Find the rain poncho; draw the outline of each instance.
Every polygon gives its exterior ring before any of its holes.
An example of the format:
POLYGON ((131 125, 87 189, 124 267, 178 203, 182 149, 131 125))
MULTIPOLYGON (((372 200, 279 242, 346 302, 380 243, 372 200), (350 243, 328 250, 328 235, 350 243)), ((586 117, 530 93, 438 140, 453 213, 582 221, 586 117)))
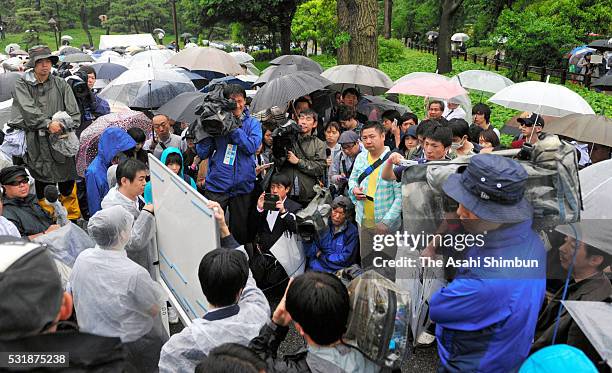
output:
POLYGON ((85 172, 85 176, 87 192, 87 199, 90 216, 94 214, 101 209, 101 202, 104 197, 109 191, 109 186, 107 182, 107 171, 112 162, 113 158, 120 152, 128 150, 136 146, 136 142, 128 134, 124 129, 111 127, 105 130, 101 136, 98 145, 98 154, 91 164, 90 164, 85 172))
POLYGON ((161 302, 165 301, 166 297, 161 285, 153 281, 146 270, 128 258, 123 246, 129 242, 133 216, 119 205, 97 212, 89 221, 88 230, 97 244, 95 248, 88 249, 81 253, 74 264, 70 280, 70 285, 74 300, 74 304, 81 331, 108 337, 120 337, 128 351, 128 360, 136 367, 154 366, 161 347, 166 339, 159 314, 161 302))
MULTIPOLYGON (((192 373, 199 362, 206 357, 211 349, 225 343, 238 343, 246 346, 259 332, 270 316, 270 308, 268 302, 263 293, 257 286, 250 270, 249 277, 238 302, 239 310, 237 314, 223 319, 209 321, 201 318, 193 320, 191 325, 178 334, 173 335, 163 348, 160 356, 159 365, 160 372, 185 373, 192 373)), ((230 249, 236 248, 247 255, 242 246, 238 247, 238 243, 231 236, 221 239, 221 246, 230 249)))
POLYGON ((72 119, 70 130, 78 127, 80 119, 80 112, 75 98, 71 88, 62 78, 51 75, 44 83, 39 83, 35 77, 32 69, 23 75, 16 83, 11 122, 12 126, 26 131, 27 152, 25 158, 26 163, 31 173, 32 177, 39 181, 55 183, 70 180, 76 180, 75 157, 67 157, 52 148, 47 128, 51 121, 51 116, 60 111, 65 111, 72 119))
MULTIPOLYGON (((197 190, 197 186, 194 180, 189 176, 184 174, 184 163, 183 156, 181 152, 178 148, 174 147, 167 147, 163 152, 160 159, 162 163, 166 164, 166 160, 169 154, 174 153, 178 153, 181 157, 181 168, 179 172, 179 176, 188 183, 190 184, 193 189, 197 190)), ((153 204, 152 186, 150 181, 145 185, 144 196, 145 203, 149 204, 153 204)))
POLYGON ((156 233, 155 219, 152 213, 138 210, 138 200, 131 200, 120 192, 116 186, 110 190, 101 203, 102 210, 114 206, 121 206, 134 217, 130 239, 125 249, 129 258, 149 271, 151 277, 155 279, 154 260, 157 257, 155 237, 156 233))

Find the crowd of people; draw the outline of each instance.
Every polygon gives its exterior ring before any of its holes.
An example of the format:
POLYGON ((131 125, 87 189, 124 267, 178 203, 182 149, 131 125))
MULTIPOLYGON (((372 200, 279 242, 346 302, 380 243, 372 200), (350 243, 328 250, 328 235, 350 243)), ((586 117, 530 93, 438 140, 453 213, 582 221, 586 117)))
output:
MULTIPOLYGON (((456 203, 443 232, 487 234, 483 247, 470 247, 464 254, 465 259, 489 256, 535 260, 541 265, 523 272, 499 273, 499 269, 463 268, 451 276, 451 281, 429 298, 429 318, 435 327, 413 337, 415 344, 437 344, 441 371, 516 371, 531 354, 552 344, 553 329, 557 342, 577 347, 601 370, 601 357, 565 310, 556 331, 562 288, 546 280, 551 253, 559 253, 554 267, 573 268, 573 280, 567 299, 601 301, 611 296, 612 288, 607 275, 612 258, 605 249, 553 233, 546 239, 561 248, 547 252, 541 236, 532 228, 533 210, 526 199, 527 173, 516 160, 490 153, 501 149, 499 130, 491 124, 491 108, 480 102, 469 115, 456 101, 429 100, 425 118, 386 109, 377 122, 358 109, 360 92, 352 87, 341 92, 330 119, 324 123, 308 95, 292 102, 281 120, 250 113, 246 91, 239 85, 225 85, 224 97, 236 105, 232 113, 241 124, 227 135, 211 136, 195 143, 186 123, 178 123, 164 113, 151 112, 152 132, 109 127, 101 134, 96 158, 89 164, 83 178, 77 175, 72 141, 97 118, 109 113, 109 106, 92 91, 96 72, 86 66, 81 68, 91 94, 85 107, 65 80, 51 73, 57 59, 46 46, 30 50, 29 70, 17 81, 9 127, 25 131, 26 151, 22 163, 0 169, 2 196, 0 251, 1 257, 0 344, 1 351, 69 351, 71 367, 90 368, 104 366, 113 371, 210 372, 375 372, 386 369, 343 340, 351 308, 348 290, 335 273, 355 266, 376 271, 395 282, 396 268, 376 266, 380 259, 394 260, 399 250, 395 242, 376 250, 376 237, 392 235, 407 227, 406 197, 417 192, 405 171, 413 164, 439 163, 471 155, 471 161, 462 173, 451 175, 442 186, 444 194, 456 203), (201 257, 198 276, 210 310, 179 333, 167 336, 159 313, 167 299, 156 275, 156 228, 153 192, 147 162, 150 153, 206 198, 220 229, 221 247, 201 257), (56 185, 70 225, 83 226, 94 244, 78 254, 66 275, 40 238, 60 230, 58 205, 51 201, 46 187, 56 185), (296 216, 317 197, 320 186, 330 193, 330 211, 324 229, 303 239, 296 216), (305 273, 296 276, 281 265, 272 250, 287 239, 299 241, 305 261, 305 273), (306 343, 305 349, 279 357, 278 347, 286 337, 291 323, 306 343), (277 141, 280 127, 296 130, 294 142, 277 141)), ((545 132, 545 122, 538 114, 526 113, 519 118, 521 134, 511 145, 514 149, 536 144, 545 132)), ((583 166, 611 158, 609 147, 581 152, 581 144, 575 143, 583 166)), ((419 249, 424 257, 448 256, 447 248, 429 243, 419 249)), ((408 212, 422 209, 418 202, 408 202, 408 212)))

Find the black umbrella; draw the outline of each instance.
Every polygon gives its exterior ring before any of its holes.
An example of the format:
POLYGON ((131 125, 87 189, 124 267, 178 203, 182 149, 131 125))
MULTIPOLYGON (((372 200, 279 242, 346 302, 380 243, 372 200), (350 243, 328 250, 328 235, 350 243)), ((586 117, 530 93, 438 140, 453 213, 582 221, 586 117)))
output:
POLYGON ((200 92, 186 92, 178 95, 166 103, 154 112, 157 114, 163 114, 178 122, 193 123, 198 117, 195 113, 198 106, 202 104, 205 94, 200 92))
POLYGON ((607 74, 595 81, 592 85, 592 87, 598 88, 604 91, 612 91, 612 74, 607 74))
POLYGON ((310 71, 315 72, 321 74, 323 71, 322 67, 318 63, 307 57, 299 55, 283 55, 276 58, 269 63, 272 65, 295 65, 299 71, 310 71))
POLYGON ((359 102, 357 106, 357 112, 369 116, 373 109, 377 109, 379 118, 382 113, 388 110, 396 110, 401 115, 411 111, 409 108, 403 105, 394 102, 382 97, 378 96, 364 95, 359 102))
POLYGON ((125 66, 119 64, 111 63, 97 63, 90 66, 95 70, 97 79, 113 80, 124 72, 128 70, 125 66))
POLYGON ((258 90, 251 104, 252 113, 255 113, 275 106, 280 107, 285 107, 289 101, 294 100, 300 97, 311 94, 315 91, 323 89, 334 83, 315 73, 302 71, 275 79, 266 84, 265 86, 258 90))
POLYGON ((612 50, 612 44, 610 40, 604 39, 600 39, 598 40, 592 41, 592 42, 588 44, 588 47, 604 51, 608 51, 612 50))
POLYGON ((21 77, 21 74, 14 72, 6 72, 1 74, 0 75, 0 102, 5 101, 11 99, 15 90, 15 84, 17 80, 21 77))
POLYGON ((258 79, 253 84, 253 86, 261 86, 277 78, 298 72, 299 70, 296 65, 271 65, 262 71, 262 72, 258 79))

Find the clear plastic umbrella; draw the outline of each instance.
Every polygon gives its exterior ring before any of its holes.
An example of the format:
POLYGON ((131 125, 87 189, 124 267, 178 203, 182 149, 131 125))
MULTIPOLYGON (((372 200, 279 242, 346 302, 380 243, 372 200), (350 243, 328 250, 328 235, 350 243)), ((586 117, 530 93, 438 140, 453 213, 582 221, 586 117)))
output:
POLYGON ((514 84, 514 82, 507 78, 501 75, 491 71, 481 70, 468 70, 454 76, 450 81, 455 81, 460 84, 464 88, 483 92, 496 93, 509 86, 514 84))
POLYGON ((174 66, 165 63, 176 54, 172 51, 167 49, 163 49, 161 50, 149 50, 138 53, 131 57, 131 58, 127 64, 128 69, 138 69, 150 67, 158 69, 168 69, 174 66))
POLYGON ((487 101, 512 109, 557 117, 562 117, 573 113, 586 114, 595 114, 590 105, 578 94, 564 86, 554 84, 535 81, 528 81, 517 83, 505 88, 498 92, 487 101))
POLYGON ((458 42, 464 42, 470 39, 470 38, 467 34, 463 33, 456 33, 451 36, 451 41, 458 42))
POLYGON ((329 89, 341 92, 350 87, 358 89, 362 94, 379 95, 385 93, 393 86, 393 82, 385 73, 378 69, 362 65, 339 65, 328 69, 320 75, 334 83, 329 89))
POLYGON ((568 311, 579 327, 609 367, 612 368, 612 303, 587 301, 562 301, 563 305, 568 311))

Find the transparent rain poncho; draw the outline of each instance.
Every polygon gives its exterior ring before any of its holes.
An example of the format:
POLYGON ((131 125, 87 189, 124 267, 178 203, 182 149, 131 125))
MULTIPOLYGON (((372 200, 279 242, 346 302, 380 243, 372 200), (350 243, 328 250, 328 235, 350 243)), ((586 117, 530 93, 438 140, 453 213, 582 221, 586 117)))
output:
POLYGON ((90 234, 97 244, 95 248, 86 250, 79 255, 73 267, 70 282, 77 316, 81 330, 90 333, 105 336, 120 337, 123 343, 136 341, 153 332, 161 341, 164 337, 159 314, 160 306, 166 297, 161 285, 153 281, 145 269, 128 258, 124 248, 129 240, 133 219, 132 215, 120 206, 115 206, 97 212, 90 220, 88 227, 90 234))

